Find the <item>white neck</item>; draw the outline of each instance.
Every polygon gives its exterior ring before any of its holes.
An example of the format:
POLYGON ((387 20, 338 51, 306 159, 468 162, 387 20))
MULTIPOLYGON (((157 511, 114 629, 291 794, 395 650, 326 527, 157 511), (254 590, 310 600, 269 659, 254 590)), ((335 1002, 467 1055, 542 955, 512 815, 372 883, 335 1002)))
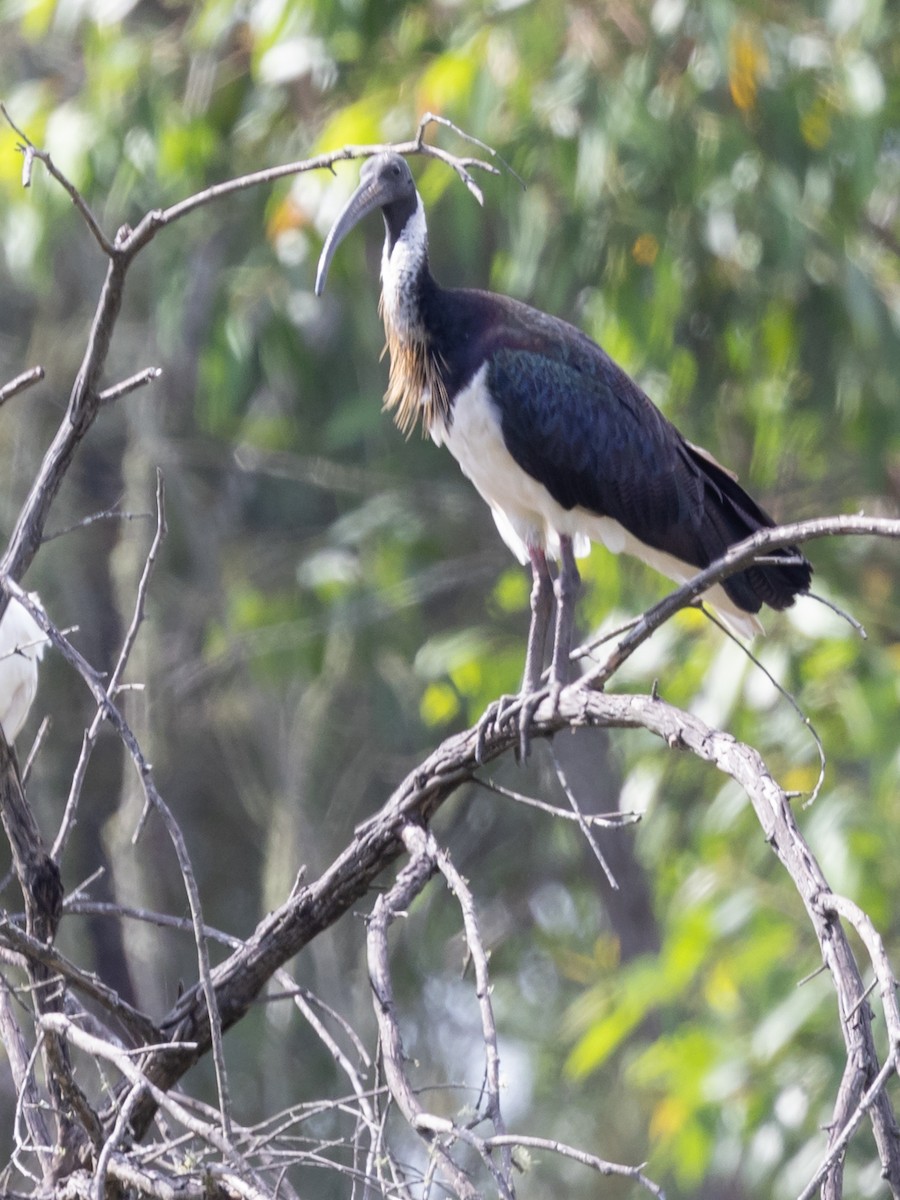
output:
POLYGON ((421 198, 417 195, 416 211, 411 215, 394 245, 390 249, 390 236, 386 237, 383 251, 381 273, 384 320, 402 340, 408 340, 418 330, 419 322, 416 310, 415 281, 427 257, 427 232, 424 209, 421 198))

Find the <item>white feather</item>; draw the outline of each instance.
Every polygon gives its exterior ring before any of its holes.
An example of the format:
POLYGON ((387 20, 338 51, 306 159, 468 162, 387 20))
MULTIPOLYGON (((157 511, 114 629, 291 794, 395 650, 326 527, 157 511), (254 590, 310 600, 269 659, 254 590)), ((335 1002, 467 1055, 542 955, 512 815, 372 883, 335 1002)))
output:
MULTIPOLYGON (((23 726, 36 695, 38 679, 38 663, 47 644, 46 636, 30 614, 18 601, 13 599, 9 604, 0 623, 0 726, 8 743, 12 744, 23 726)), ((30 599, 39 605, 40 601, 35 593, 29 593, 30 599)))
MULTIPOLYGON (((587 556, 591 542, 599 542, 613 553, 629 553, 680 584, 693 577, 697 570, 639 541, 618 522, 577 507, 567 510, 557 503, 543 485, 525 472, 515 461, 503 441, 499 415, 485 384, 486 363, 455 399, 451 424, 436 421, 429 431, 437 445, 445 444, 491 509, 500 535, 522 564, 529 562, 528 547, 543 548, 551 557, 559 558, 561 534, 571 536, 577 557, 587 556)), ((738 608, 718 584, 704 594, 730 628, 740 636, 751 637, 762 629, 757 617, 738 608)))
POLYGON ((386 319, 400 339, 404 339, 412 332, 418 330, 418 315, 416 307, 416 292, 409 282, 415 279, 427 254, 428 239, 424 208, 421 198, 417 194, 417 208, 409 218, 394 246, 390 249, 387 237, 383 246, 381 270, 382 295, 386 319))

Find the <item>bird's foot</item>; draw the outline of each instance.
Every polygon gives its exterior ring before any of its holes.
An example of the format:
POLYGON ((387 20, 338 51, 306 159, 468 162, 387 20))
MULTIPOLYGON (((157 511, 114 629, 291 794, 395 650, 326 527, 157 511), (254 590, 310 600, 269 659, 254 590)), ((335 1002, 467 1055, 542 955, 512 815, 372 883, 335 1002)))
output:
POLYGON ((551 707, 550 715, 555 717, 559 713, 560 699, 561 693, 565 685, 561 682, 553 680, 545 687, 520 697, 521 703, 521 709, 519 717, 519 744, 517 754, 519 763, 526 761, 530 753, 531 729, 535 712, 545 699, 549 699, 551 707))
POLYGON ((485 746, 488 735, 492 732, 501 732, 511 716, 515 711, 521 699, 519 695, 504 694, 490 704, 480 719, 477 726, 477 738, 475 752, 475 760, 478 765, 483 764, 485 746))
POLYGON ((541 689, 520 696, 519 717, 518 721, 519 729, 519 738, 517 750, 517 759, 520 764, 525 763, 530 756, 531 740, 531 730, 535 711, 547 695, 547 689, 541 689))
POLYGON ((546 687, 511 695, 504 695, 490 705, 478 723, 475 755, 476 761, 480 766, 484 760, 484 751, 487 738, 491 732, 501 733, 515 720, 518 727, 517 762, 524 763, 529 758, 531 746, 531 730, 535 713, 543 701, 550 697, 554 714, 558 711, 560 693, 563 685, 555 682, 546 687))

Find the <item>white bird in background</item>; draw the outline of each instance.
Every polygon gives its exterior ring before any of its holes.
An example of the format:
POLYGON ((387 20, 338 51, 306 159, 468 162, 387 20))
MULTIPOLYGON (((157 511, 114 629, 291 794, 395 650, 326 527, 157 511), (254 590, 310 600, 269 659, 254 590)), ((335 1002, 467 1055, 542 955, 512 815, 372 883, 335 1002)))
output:
MULTIPOLYGON (((11 600, 0 622, 0 726, 8 744, 12 745, 25 722, 36 695, 38 679, 38 665, 48 641, 46 636, 29 612, 15 598, 11 600)), ((36 593, 29 593, 29 598, 40 607, 40 602, 36 593)))

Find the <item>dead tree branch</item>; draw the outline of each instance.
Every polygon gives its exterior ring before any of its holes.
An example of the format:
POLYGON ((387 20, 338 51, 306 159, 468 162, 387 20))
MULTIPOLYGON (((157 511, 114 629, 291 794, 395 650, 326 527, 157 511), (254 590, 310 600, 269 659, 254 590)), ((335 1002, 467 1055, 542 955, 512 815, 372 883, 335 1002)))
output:
POLYGON ((0 406, 44 378, 44 369, 40 365, 22 373, 0 388, 0 406))
MULTIPOLYGON (((645 612, 628 630, 605 661, 588 674, 594 687, 602 687, 634 652, 643 643, 676 612, 693 603, 713 585, 762 558, 771 550, 825 537, 840 536, 873 536, 895 540, 900 538, 900 520, 859 515, 837 515, 793 523, 762 530, 731 547, 728 552, 645 612)), ((572 652, 575 659, 590 655, 599 643, 590 641, 572 652)))

